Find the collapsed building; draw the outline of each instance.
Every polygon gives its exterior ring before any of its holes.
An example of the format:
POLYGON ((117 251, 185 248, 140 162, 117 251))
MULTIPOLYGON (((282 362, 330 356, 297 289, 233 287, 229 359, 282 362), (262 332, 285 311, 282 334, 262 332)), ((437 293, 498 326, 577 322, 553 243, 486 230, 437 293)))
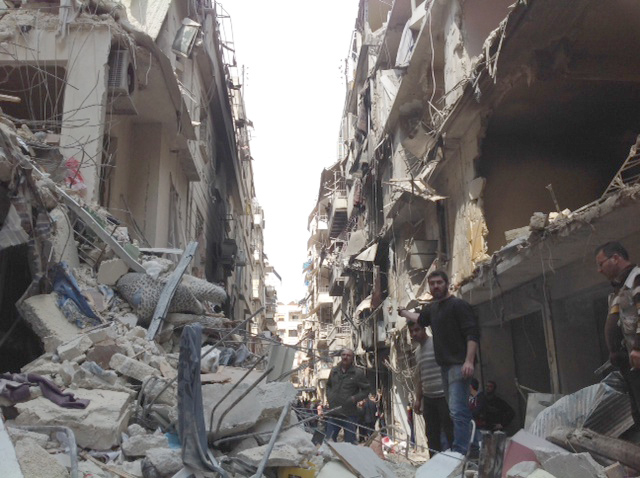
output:
POLYGON ((318 201, 309 218, 308 270, 309 304, 307 327, 314 331, 314 348, 322 359, 312 364, 319 392, 336 351, 345 345, 355 349, 361 366, 366 366, 373 386, 382 392, 386 415, 393 418, 399 437, 409 436, 406 407, 411 404, 411 347, 404 320, 397 315, 397 306, 414 307, 430 299, 426 279, 429 270, 442 269, 449 273, 454 292, 474 306, 481 328, 478 379, 497 381, 502 395, 518 413, 513 432, 525 424, 528 392, 543 393, 549 403, 601 380, 595 372, 609 359, 602 332, 610 287, 594 269, 593 249, 608 240, 620 240, 638 258, 638 228, 631 218, 638 208, 637 139, 640 128, 638 67, 631 58, 640 41, 632 24, 639 5, 625 1, 518 1, 362 0, 349 50, 348 83, 339 137, 337 162, 322 173, 318 201))

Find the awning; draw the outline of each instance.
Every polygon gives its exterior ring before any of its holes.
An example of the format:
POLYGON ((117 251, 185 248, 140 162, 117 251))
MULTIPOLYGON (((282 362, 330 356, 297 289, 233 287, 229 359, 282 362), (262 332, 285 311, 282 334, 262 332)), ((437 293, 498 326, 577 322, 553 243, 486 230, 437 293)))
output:
POLYGON ((363 310, 372 308, 371 307, 371 300, 372 296, 370 295, 362 301, 356 308, 354 316, 358 316, 363 310))

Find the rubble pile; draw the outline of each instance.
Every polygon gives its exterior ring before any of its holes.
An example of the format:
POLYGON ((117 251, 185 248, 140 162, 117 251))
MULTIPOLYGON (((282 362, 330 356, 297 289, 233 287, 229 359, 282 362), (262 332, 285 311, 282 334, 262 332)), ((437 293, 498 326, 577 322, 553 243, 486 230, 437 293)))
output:
MULTIPOLYGON (((194 276, 179 273, 178 282, 171 286, 179 265, 157 253, 141 254, 136 240, 132 240, 128 230, 105 210, 83 201, 72 166, 42 162, 37 153, 42 137, 0 116, 0 180, 12 194, 11 207, 0 232, 1 247, 29 244, 33 283, 16 304, 20 317, 40 340, 44 353, 17 370, 0 375, 0 402, 3 414, 0 445, 9 458, 0 464, 0 475, 14 477, 171 477, 186 467, 194 467, 193 457, 185 450, 191 437, 181 436, 205 424, 209 451, 200 456, 204 471, 217 470, 221 476, 252 476, 260 467, 298 475, 306 469, 319 473, 327 463, 335 467, 340 459, 326 445, 318 446, 290 408, 298 393, 290 382, 266 381, 271 369, 247 338, 246 323, 233 323, 221 313, 227 296, 223 288, 194 276), (183 331, 188 329, 203 335, 195 352, 200 374, 180 373, 191 361, 180 362, 185 350, 183 331), (197 387, 202 398, 196 417, 187 413, 188 404, 180 399, 180 387, 197 387), (170 288, 172 295, 163 311, 161 305, 170 288), (152 323, 157 326, 157 334, 150 336, 152 323)), ((358 454, 370 449, 348 445, 358 454)), ((345 469, 340 476, 357 476, 345 469)), ((51 148, 46 148, 48 159, 53 155, 51 148)))

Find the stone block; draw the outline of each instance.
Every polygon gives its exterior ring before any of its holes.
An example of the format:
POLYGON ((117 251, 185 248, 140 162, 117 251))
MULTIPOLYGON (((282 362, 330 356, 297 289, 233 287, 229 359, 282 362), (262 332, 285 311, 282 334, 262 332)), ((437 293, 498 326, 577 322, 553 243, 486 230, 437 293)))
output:
POLYGON ((168 448, 168 439, 163 435, 150 435, 144 434, 142 435, 136 435, 132 436, 127 440, 122 443, 121 448, 124 454, 128 457, 141 457, 145 456, 147 451, 154 448, 168 448))
POLYGON ((15 449, 17 458, 24 477, 33 478, 69 478, 69 473, 65 467, 60 464, 60 463, 35 441, 30 438, 24 438, 16 444, 15 449))
POLYGON ((536 212, 531 216, 529 226, 532 231, 542 231, 548 226, 549 222, 549 217, 547 214, 540 212, 536 212))
POLYGON ((114 286, 120 278, 128 272, 129 268, 123 260, 117 258, 112 260, 102 261, 99 267, 97 278, 98 283, 107 285, 114 286))
POLYGON ((81 335, 61 345, 57 349, 57 353, 62 361, 71 361, 82 355, 92 347, 93 343, 89 337, 85 335, 81 335))
POLYGON ((106 340, 113 339, 117 338, 117 332, 113 326, 107 326, 109 327, 104 327, 96 329, 86 333, 86 334, 92 341, 95 344, 99 343, 106 340))
POLYGON ((146 429, 140 425, 135 423, 128 426, 127 430, 127 434, 131 437, 141 435, 146 435, 147 433, 146 429))
POLYGON ((158 448, 153 448, 147 451, 146 456, 147 460, 153 465, 163 478, 173 476, 182 469, 183 465, 180 449, 158 448))
MULTIPOLYGON (((276 442, 270 455, 267 462, 267 467, 275 467, 298 466, 303 462, 305 457, 299 453, 295 447, 289 444, 276 442)), ((267 449, 268 444, 262 446, 242 451, 237 454, 238 458, 252 466, 257 467, 261 461, 267 449)))
POLYGON ((58 308, 56 304, 57 298, 55 294, 45 294, 33 296, 27 299, 20 304, 16 304, 22 316, 32 329, 44 342, 45 338, 53 337, 47 340, 49 343, 47 352, 53 352, 56 348, 50 349, 52 345, 56 346, 60 343, 67 342, 79 334, 80 330, 74 324, 70 323, 58 308))
POLYGON ((99 450, 106 450, 119 444, 120 435, 126 428, 129 416, 129 405, 132 399, 130 395, 122 392, 102 390, 76 389, 67 389, 77 397, 90 400, 88 407, 84 409, 68 409, 60 407, 43 397, 26 402, 15 404, 19 414, 15 422, 20 425, 42 425, 67 426, 73 430, 79 446, 99 450))
POLYGON ((23 439, 28 438, 36 442, 41 447, 46 449, 48 445, 50 440, 48 435, 26 430, 10 427, 7 427, 7 431, 13 442, 16 443, 23 439))
POLYGON ((152 375, 158 375, 159 371, 137 360, 129 358, 122 354, 116 352, 111 359, 109 365, 112 369, 123 375, 142 382, 148 377, 152 375))

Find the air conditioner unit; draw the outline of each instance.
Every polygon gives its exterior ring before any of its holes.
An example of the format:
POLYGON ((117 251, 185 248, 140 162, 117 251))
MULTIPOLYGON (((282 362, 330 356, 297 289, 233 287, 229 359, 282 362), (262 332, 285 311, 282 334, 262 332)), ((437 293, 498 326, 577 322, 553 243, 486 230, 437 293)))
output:
POLYGON ((129 50, 114 49, 116 50, 111 50, 108 63, 109 67, 109 73, 107 86, 109 94, 114 95, 130 95, 134 92, 135 86, 135 73, 133 65, 130 58, 130 54, 129 50))

